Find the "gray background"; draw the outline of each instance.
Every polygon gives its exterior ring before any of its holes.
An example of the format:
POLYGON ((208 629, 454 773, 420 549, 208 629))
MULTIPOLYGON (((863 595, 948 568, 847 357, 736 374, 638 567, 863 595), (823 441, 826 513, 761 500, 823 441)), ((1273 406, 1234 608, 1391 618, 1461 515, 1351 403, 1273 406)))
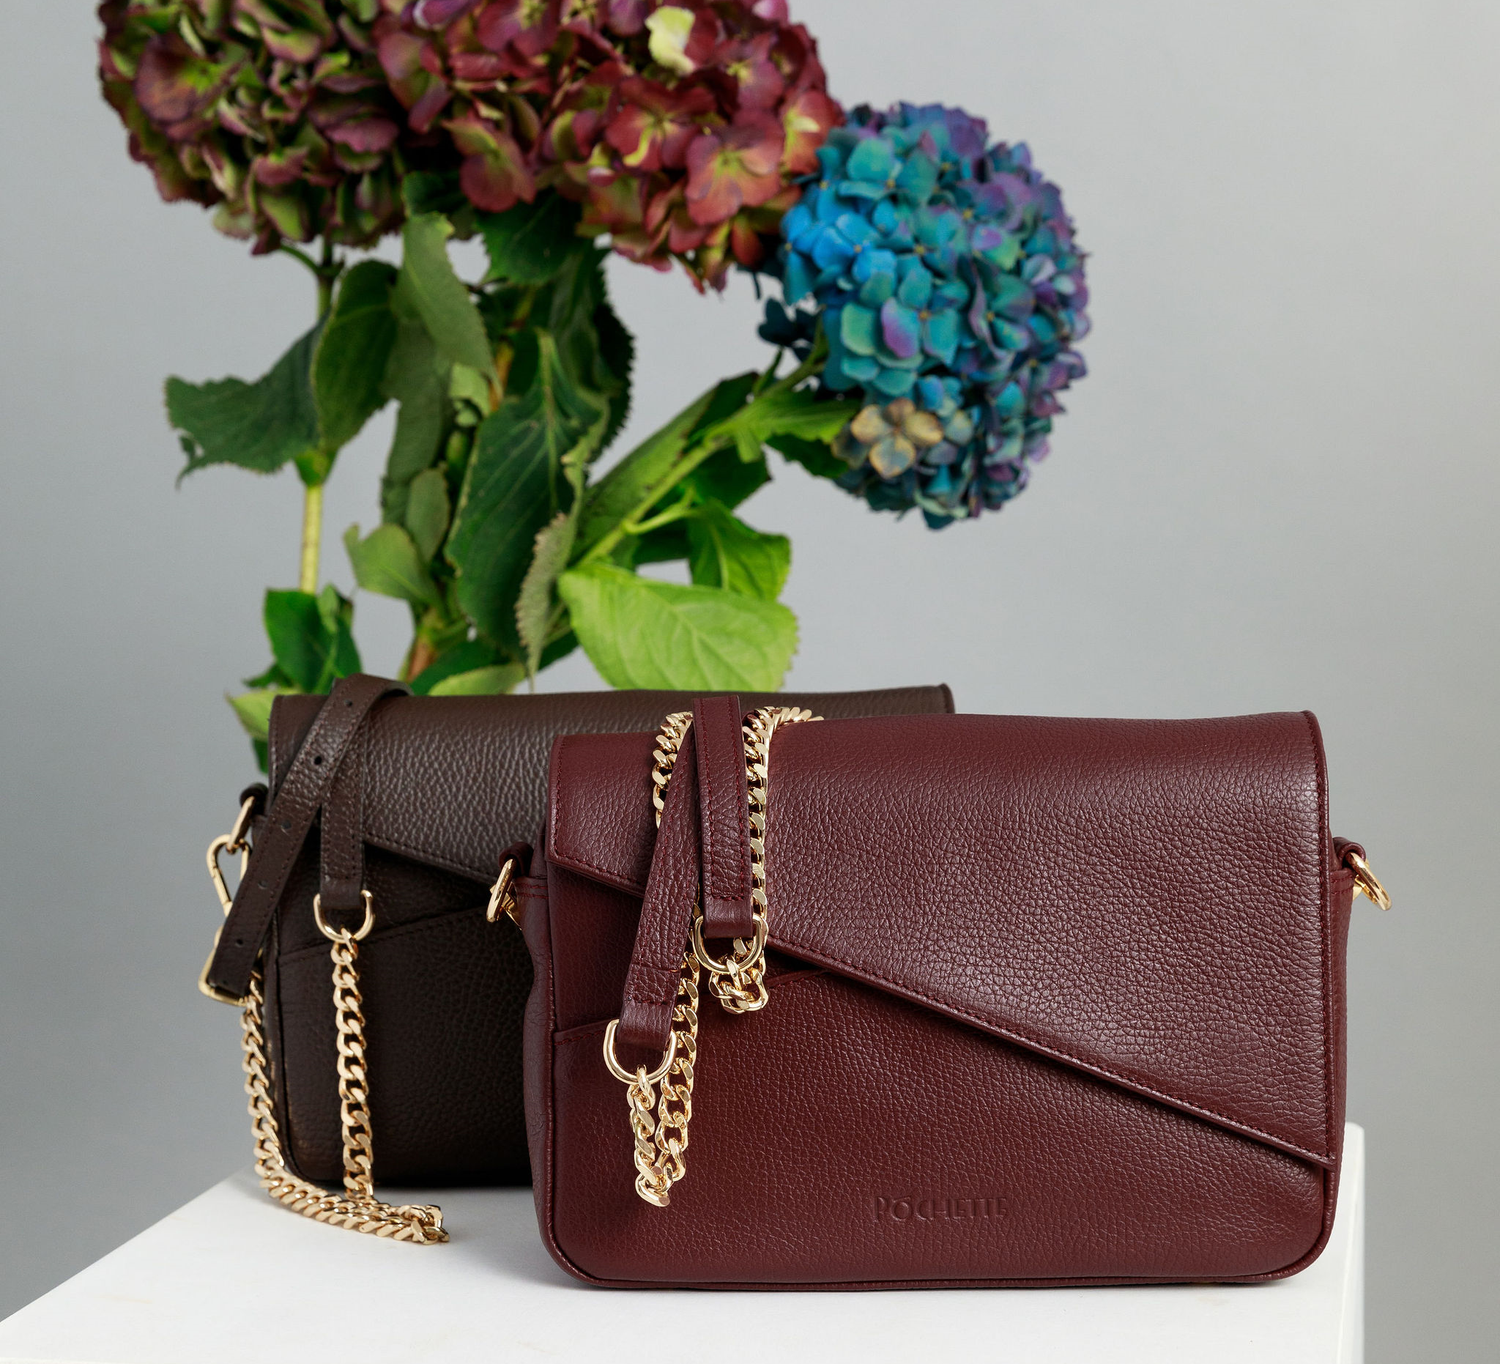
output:
MULTIPOLYGON (((793 535, 796 557, 786 598, 802 617, 802 645, 791 680, 805 689, 949 680, 965 710, 1174 717, 1311 706, 1325 725, 1336 831, 1365 840, 1398 901, 1388 917, 1359 904, 1350 947, 1350 1114, 1370 1131, 1369 1358, 1492 1359, 1497 1296, 1495 765, 1496 318, 1500 11, 1492 0, 1307 0, 988 3, 800 0, 843 100, 944 99, 988 116, 995 134, 1026 140, 1064 191, 1092 260, 1090 369, 1029 492, 1000 516, 940 533, 876 515, 791 468, 747 508, 748 520, 793 535)), ((0 519, 6 691, 0 720, 0 1313, 19 1306, 249 1158, 233 1015, 192 987, 218 913, 202 872, 202 846, 230 819, 249 755, 220 694, 265 662, 257 611, 263 587, 296 581, 298 485, 214 469, 172 489, 179 460, 158 404, 162 376, 256 375, 312 317, 312 287, 293 261, 251 259, 188 206, 163 207, 93 87, 91 9, 77 0, 9 0, 0 148, 4 483, 0 519)), ((683 281, 619 263, 612 280, 641 352, 634 430, 643 432, 718 376, 762 361, 750 288, 703 300, 683 281)), ((351 520, 370 524, 386 426, 376 423, 338 469, 329 494, 327 573, 349 588, 338 536, 351 520)), ((357 629, 368 667, 396 667, 404 608, 361 596, 357 629)), ((544 677, 549 688, 597 685, 581 658, 544 677)))

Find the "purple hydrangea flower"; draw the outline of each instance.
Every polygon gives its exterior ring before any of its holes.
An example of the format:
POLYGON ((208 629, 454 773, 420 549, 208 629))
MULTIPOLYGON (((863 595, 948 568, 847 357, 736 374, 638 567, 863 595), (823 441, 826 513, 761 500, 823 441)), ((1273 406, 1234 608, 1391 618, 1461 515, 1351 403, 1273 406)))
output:
POLYGON ((831 394, 862 399, 862 410, 834 445, 850 469, 840 482, 879 509, 904 511, 917 506, 934 528, 999 508, 1026 485, 1030 465, 1046 455, 1053 418, 1062 410, 1057 395, 1087 371, 1075 345, 1089 330, 1084 262, 1058 189, 1033 168, 1026 145, 989 144, 986 124, 959 109, 902 104, 882 113, 863 106, 818 151, 820 168, 782 223, 784 245, 779 265, 786 305, 770 302, 762 335, 806 355, 820 324, 829 346, 821 382, 831 394))

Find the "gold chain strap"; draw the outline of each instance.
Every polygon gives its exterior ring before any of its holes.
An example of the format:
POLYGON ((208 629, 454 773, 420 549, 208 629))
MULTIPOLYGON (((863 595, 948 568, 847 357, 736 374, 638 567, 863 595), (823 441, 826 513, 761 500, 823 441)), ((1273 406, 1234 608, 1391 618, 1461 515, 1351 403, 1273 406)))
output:
MULTIPOLYGON (((305 1217, 392 1240, 431 1244, 448 1240, 439 1208, 429 1205, 388 1205, 373 1194, 373 1151, 362 1003, 358 980, 358 944, 374 926, 370 892, 365 891, 365 921, 357 932, 330 929, 322 916, 320 898, 314 897, 314 918, 331 943, 333 994, 338 1034, 338 1068, 345 1193, 339 1194, 295 1176, 285 1164, 270 1094, 270 1065, 264 1042, 262 971, 253 970, 241 1017, 243 1061, 254 1142, 256 1175, 269 1196, 305 1217)), ((217 860, 218 852, 247 852, 244 835, 251 803, 247 801, 233 834, 216 840, 209 848, 209 866, 226 915, 231 903, 217 860)))
MULTIPOLYGON (((701 905, 695 904, 690 943, 682 960, 667 1051, 656 1071, 648 1073, 643 1063, 633 1074, 619 1065, 614 1047, 618 1018, 607 1026, 603 1044, 604 1060, 611 1073, 625 1084, 634 1140, 635 1188, 640 1198, 656 1207, 669 1206, 671 1186, 685 1176, 697 1048, 700 969, 710 970, 710 989, 729 1013, 751 1013, 769 1002, 763 974, 768 925, 765 885, 764 845, 769 745, 777 725, 814 719, 810 712, 783 707, 767 707, 754 712, 744 723, 751 834, 752 896, 757 927, 751 944, 735 939, 733 956, 715 961, 704 948, 701 905)), ((657 737, 652 777, 656 824, 660 827, 666 793, 683 740, 692 722, 690 711, 667 715, 657 737)))
POLYGON ((815 720, 810 711, 786 707, 764 707, 747 715, 742 728, 747 777, 754 931, 751 941, 735 938, 732 954, 716 960, 708 951, 704 941, 702 913, 695 915, 692 934, 692 951, 700 965, 710 973, 709 988, 725 1009, 734 1014, 751 1013, 766 1006, 769 996, 764 980, 764 952, 768 937, 764 846, 768 784, 768 763, 771 740, 778 725, 815 720))

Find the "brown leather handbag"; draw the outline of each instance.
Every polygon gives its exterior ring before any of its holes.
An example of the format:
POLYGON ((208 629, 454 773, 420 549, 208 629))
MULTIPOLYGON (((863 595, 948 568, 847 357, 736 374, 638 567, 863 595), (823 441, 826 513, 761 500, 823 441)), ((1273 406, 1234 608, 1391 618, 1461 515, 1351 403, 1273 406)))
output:
MULTIPOLYGON (((532 980, 528 954, 513 926, 489 903, 502 851, 536 835, 543 819, 547 755, 558 732, 644 729, 689 698, 665 692, 610 692, 489 697, 412 697, 390 680, 361 676, 338 682, 329 697, 287 695, 274 703, 269 736, 269 786, 247 791, 236 831, 215 841, 208 859, 228 914, 201 980, 205 993, 243 1006, 246 1065, 260 1176, 273 1195, 308 1215, 397 1239, 442 1239, 435 1209, 386 1207, 372 1196, 375 1182, 429 1185, 523 1183, 529 1179, 521 1088, 521 1015, 532 980), (246 853, 247 862, 232 904, 217 864, 223 852, 246 853), (319 1187, 344 1181, 343 1196, 319 1187)), ((946 686, 788 698, 840 716, 953 709, 946 686)))
POLYGON ((1344 943, 1355 889, 1388 904, 1357 846, 1329 837, 1323 747, 1310 713, 1162 722, 939 715, 819 721, 779 707, 750 715, 723 699, 701 701, 653 735, 566 736, 553 745, 546 844, 516 908, 536 969, 526 1020, 526 1097, 537 1215, 548 1250, 573 1275, 606 1286, 869 1288, 1254 1281, 1294 1274, 1318 1256, 1332 1227, 1344 1126, 1344 943))

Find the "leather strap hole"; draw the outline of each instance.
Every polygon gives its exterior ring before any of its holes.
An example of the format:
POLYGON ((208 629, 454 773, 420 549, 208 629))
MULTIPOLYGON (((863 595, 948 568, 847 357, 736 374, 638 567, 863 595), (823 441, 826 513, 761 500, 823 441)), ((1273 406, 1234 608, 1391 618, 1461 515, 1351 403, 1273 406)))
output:
POLYGON ((315 766, 321 766, 324 760, 323 755, 319 754, 318 755, 314 755, 312 761, 315 766))

